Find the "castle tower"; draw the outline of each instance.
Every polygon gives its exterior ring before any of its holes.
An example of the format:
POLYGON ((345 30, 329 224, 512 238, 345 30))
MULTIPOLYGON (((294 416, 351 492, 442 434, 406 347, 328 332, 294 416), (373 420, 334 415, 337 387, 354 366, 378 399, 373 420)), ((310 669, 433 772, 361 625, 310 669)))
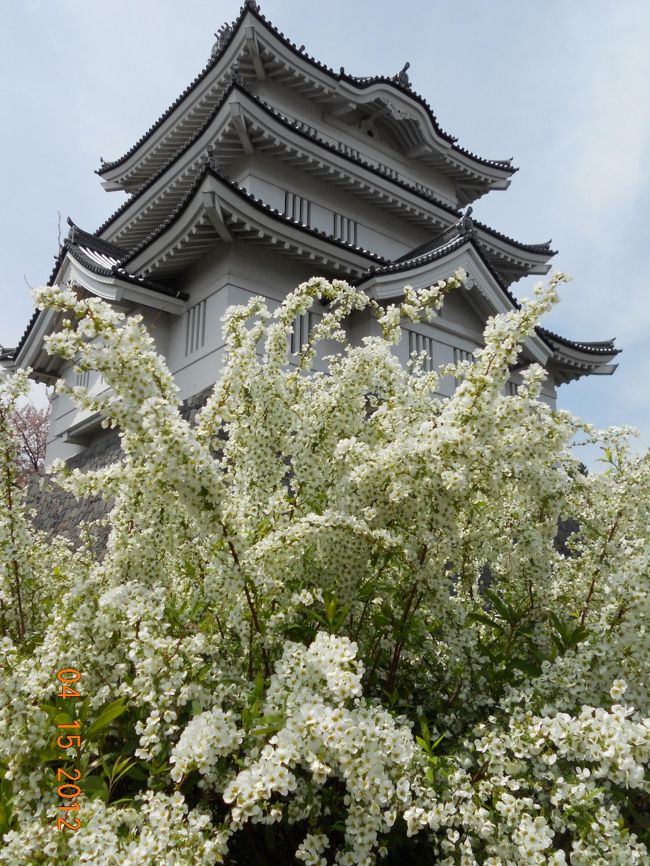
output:
MULTIPOLYGON (((102 163, 97 172, 106 190, 124 190, 130 197, 93 233, 72 224, 49 280, 113 302, 126 312, 141 313, 178 383, 182 400, 190 401, 216 381, 224 353, 220 319, 228 306, 260 294, 277 303, 297 284, 314 275, 348 279, 382 302, 399 298, 405 284, 424 287, 464 266, 469 276, 469 291, 450 296, 433 324, 407 326, 399 351, 404 362, 411 351, 426 351, 431 368, 473 356, 488 316, 518 306, 511 286, 523 276, 547 273, 554 253, 549 243, 523 244, 472 218, 472 203, 493 190, 507 190, 515 170, 510 160, 488 160, 469 152, 440 127, 428 103, 411 88, 407 65, 394 75, 359 78, 324 66, 290 41, 261 14, 257 3, 247 0, 235 22, 221 27, 206 66, 147 132, 121 158, 102 163)), ((557 386, 586 375, 613 373, 614 342, 578 342, 540 328, 527 341, 520 361, 541 363, 548 372, 542 398, 554 405, 557 386)), ((48 356, 42 340, 60 325, 56 312, 35 312, 17 348, 0 359, 6 367, 32 367, 34 379, 51 383, 59 377, 100 390, 104 383, 92 373, 76 374, 72 363, 48 356)), ((54 398, 48 457, 80 458, 101 435, 98 417, 78 412, 66 396, 54 398)), ((348 325, 352 343, 373 332, 374 321, 357 314, 348 325)), ((316 308, 295 324, 292 348, 297 351, 319 313, 316 308)), ((454 382, 441 380, 440 396, 451 394, 454 382)), ((520 379, 514 369, 509 389, 514 392, 520 379)))

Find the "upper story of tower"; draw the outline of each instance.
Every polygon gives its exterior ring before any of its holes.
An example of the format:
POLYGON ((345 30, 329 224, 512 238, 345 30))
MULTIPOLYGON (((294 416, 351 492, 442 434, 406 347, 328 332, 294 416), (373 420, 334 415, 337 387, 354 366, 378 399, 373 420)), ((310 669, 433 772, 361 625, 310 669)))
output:
MULTIPOLYGON (((222 26, 205 68, 125 154, 101 165, 97 172, 107 191, 122 191, 128 198, 93 232, 72 223, 49 280, 107 300, 126 311, 142 313, 186 398, 215 381, 223 351, 219 320, 227 306, 258 292, 276 303, 297 283, 314 275, 349 279, 383 303, 399 297, 405 283, 421 288, 463 266, 470 278, 462 300, 449 300, 437 324, 405 335, 403 351, 426 348, 433 366, 469 356, 479 343, 486 317, 518 307, 512 284, 529 274, 546 274, 554 253, 549 242, 529 243, 511 238, 473 218, 472 204, 492 190, 506 190, 515 171, 510 160, 491 160, 472 154, 441 128, 428 103, 411 88, 407 66, 393 76, 360 78, 324 66, 294 44, 262 15, 257 3, 247 0, 235 22, 222 26)), ((557 385, 587 375, 613 372, 616 352, 612 341, 572 341, 540 328, 525 345, 521 363, 541 362, 548 371, 547 397, 552 403, 557 385)), ((79 385, 73 362, 66 367, 46 353, 44 338, 62 325, 55 313, 35 313, 16 349, 1 360, 7 366, 30 366, 36 379, 53 383, 59 376, 79 385)), ((73 407, 61 399, 54 414, 53 436, 80 448, 95 428, 75 415, 73 407)))

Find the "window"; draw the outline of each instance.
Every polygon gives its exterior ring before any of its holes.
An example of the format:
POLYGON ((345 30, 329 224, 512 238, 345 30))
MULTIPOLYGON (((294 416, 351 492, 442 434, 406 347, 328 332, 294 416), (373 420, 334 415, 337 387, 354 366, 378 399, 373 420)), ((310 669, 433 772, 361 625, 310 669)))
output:
POLYGON ((293 355, 297 354, 304 348, 308 341, 310 334, 316 323, 316 315, 309 311, 296 317, 291 335, 290 350, 293 355))
POLYGON ((186 314, 186 340, 185 353, 186 357, 192 354, 204 346, 205 342, 206 314, 207 301, 203 300, 188 310, 186 314))
POLYGON ((285 193, 285 202, 284 211, 285 215, 304 225, 310 226, 311 210, 311 202, 305 198, 294 193, 287 191, 285 193))
POLYGON ((473 363, 475 359, 473 353, 464 350, 459 348, 454 348, 454 363, 458 363, 468 361, 473 363))
POLYGON ((429 337, 410 330, 406 330, 408 337, 408 347, 409 355, 425 353, 425 358, 423 368, 426 372, 431 372, 435 369, 434 346, 435 344, 433 339, 429 337))
POLYGON ((519 385, 511 381, 506 383, 505 392, 507 396, 517 396, 519 392, 519 385))
POLYGON ((83 387, 88 388, 90 384, 90 371, 80 371, 76 373, 76 380, 75 385, 83 387))
POLYGON ((333 234, 335 238, 357 246, 357 223, 353 220, 340 214, 334 213, 333 218, 333 234))
MULTIPOLYGON (((453 352, 454 362, 456 364, 463 362, 474 362, 475 359, 473 353, 459 348, 454 348, 453 352)), ((457 377, 456 376, 455 382, 457 387, 462 380, 457 377)))

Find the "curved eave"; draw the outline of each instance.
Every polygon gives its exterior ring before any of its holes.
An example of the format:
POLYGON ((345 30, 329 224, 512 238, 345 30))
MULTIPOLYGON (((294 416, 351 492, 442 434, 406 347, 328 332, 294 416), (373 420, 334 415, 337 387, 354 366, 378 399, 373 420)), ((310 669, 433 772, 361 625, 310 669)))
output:
POLYGON ((474 233, 477 241, 480 245, 484 254, 495 268, 499 270, 503 279, 508 285, 527 275, 546 275, 551 267, 550 260, 558 253, 550 247, 550 242, 542 244, 527 244, 513 239, 484 224, 474 221, 474 233))
MULTIPOLYGON (((144 279, 125 272, 118 275, 108 268, 103 268, 77 248, 70 247, 58 258, 56 271, 47 284, 65 283, 82 289, 92 295, 113 303, 126 302, 133 305, 150 307, 179 316, 185 310, 187 295, 183 293, 171 294, 168 290, 153 285, 144 279)), ((63 316, 54 310, 35 310, 10 362, 12 368, 32 367, 32 379, 49 383, 55 379, 59 361, 44 350, 44 339, 58 328, 63 316)))
MULTIPOLYGON (((24 347, 29 339, 32 332, 37 325, 38 320, 42 313, 42 311, 35 309, 17 345, 13 350, 11 356, 3 357, 2 362, 3 366, 9 368, 14 368, 20 366, 19 360, 24 347)), ((22 366, 27 366, 23 364, 22 366)))
POLYGON ((358 104, 368 104, 378 99, 382 100, 389 115, 398 121, 413 121, 421 130, 414 136, 410 130, 412 149, 425 147, 422 155, 428 158, 427 145, 433 148, 443 161, 460 172, 493 188, 506 186, 515 170, 508 160, 485 160, 458 146, 455 139, 441 129, 428 103, 418 94, 388 78, 357 79, 342 72, 336 73, 299 49, 257 11, 247 4, 243 8, 221 53, 214 58, 139 140, 119 159, 103 164, 98 171, 108 189, 131 188, 142 183, 183 144, 219 100, 220 94, 227 84, 225 79, 231 66, 245 60, 253 78, 266 77, 264 51, 289 61, 289 71, 293 73, 295 86, 317 88, 320 100, 333 107, 351 100, 358 104))
POLYGON ((595 361, 593 357, 577 359, 572 353, 560 352, 554 352, 550 366, 556 383, 559 386, 589 375, 612 375, 619 365, 600 359, 595 361))
POLYGON ((140 241, 176 207, 192 184, 197 170, 202 163, 208 146, 212 146, 221 163, 227 167, 247 151, 261 149, 266 154, 289 160, 302 160, 304 170, 337 184, 346 183, 351 193, 373 201, 422 227, 441 229, 450 225, 459 212, 435 196, 432 190, 426 191, 366 161, 341 151, 318 135, 307 132, 253 95, 232 84, 197 134, 135 194, 118 208, 97 230, 96 235, 106 237, 112 241, 131 245, 140 241))
POLYGON ((544 341, 553 351, 551 362, 554 376, 558 385, 567 383, 587 375, 613 375, 618 365, 614 362, 621 351, 614 346, 614 340, 598 341, 575 341, 561 336, 542 327, 536 329, 544 341))
MULTIPOLYGON (((434 251, 413 260, 370 269, 356 281, 356 285, 381 302, 401 297, 405 283, 416 289, 428 286, 440 279, 447 278, 460 268, 464 268, 467 274, 467 300, 483 320, 489 316, 508 312, 519 307, 517 300, 503 285, 473 239, 460 237, 452 240, 434 251)), ((537 334, 532 334, 524 343, 529 358, 545 366, 551 354, 550 348, 537 334)))
MULTIPOLYGON (((498 276, 499 280, 505 288, 525 276, 533 274, 546 274, 550 268, 549 259, 556 254, 547 244, 529 245, 518 242, 484 225, 471 221, 471 234, 481 254, 498 276)), ((409 261, 436 250, 445 242, 467 236, 467 229, 463 227, 464 217, 439 236, 401 257, 394 265, 409 261)))
POLYGON ((130 270, 147 277, 151 274, 167 276, 180 271, 218 243, 231 243, 239 239, 266 245, 280 252, 299 259, 308 259, 318 266, 353 275, 361 273, 372 263, 385 264, 386 260, 379 255, 302 224, 284 215, 248 193, 232 181, 222 176, 207 164, 173 214, 121 262, 122 267, 128 264, 130 270))
MULTIPOLYGON (((422 228, 437 231, 450 226, 452 217, 459 217, 459 212, 436 199, 432 192, 428 194, 350 154, 344 153, 314 132, 306 132, 299 122, 295 122, 234 83, 224 94, 221 101, 195 137, 136 194, 126 202, 97 230, 97 234, 131 246, 139 243, 172 213, 193 183, 208 146, 213 146, 221 162, 227 166, 247 151, 262 151, 279 159, 302 160, 303 170, 346 187, 347 191, 365 198, 422 228)), ((548 259, 554 254, 549 244, 525 244, 508 237, 487 226, 475 222, 476 236, 484 254, 499 273, 503 282, 509 284, 525 275, 546 273, 549 269, 548 259)))

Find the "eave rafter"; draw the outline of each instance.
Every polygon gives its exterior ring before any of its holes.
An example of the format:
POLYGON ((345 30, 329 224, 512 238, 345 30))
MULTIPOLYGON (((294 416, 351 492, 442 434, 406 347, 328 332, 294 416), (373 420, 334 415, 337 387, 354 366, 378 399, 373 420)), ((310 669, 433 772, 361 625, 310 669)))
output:
POLYGON ((204 168, 176 212, 160 227, 122 260, 121 265, 140 276, 166 280, 221 243, 239 239, 260 244, 299 259, 307 259, 320 265, 323 269, 352 276, 363 272, 372 261, 384 263, 382 257, 303 225, 272 209, 226 178, 212 160, 204 168))
MULTIPOLYGON (((140 242, 174 210, 194 181, 204 162, 206 150, 213 153, 226 170, 246 152, 270 156, 379 207, 435 235, 453 225, 459 213, 435 199, 432 194, 403 181, 396 170, 364 161, 355 149, 328 140, 320 133, 300 121, 284 115, 233 82, 200 134, 147 185, 119 209, 98 231, 103 237, 130 247, 140 242)), ((548 244, 530 245, 521 244, 477 222, 477 233, 485 254, 508 284, 529 273, 545 273, 548 269, 548 260, 553 254, 548 244)))
POLYGON ((134 189, 141 185, 175 152, 201 123, 218 102, 234 68, 250 83, 268 78, 282 82, 328 111, 345 113, 349 106, 368 105, 371 113, 379 110, 391 118, 393 129, 407 151, 427 141, 434 151, 445 154, 440 167, 474 178, 479 185, 505 184, 514 170, 507 162, 483 160, 458 147, 454 139, 440 130, 428 104, 410 89, 388 78, 360 79, 348 75, 342 70, 338 74, 319 63, 293 44, 247 1, 234 25, 223 28, 212 59, 190 85, 139 141, 120 159, 102 165, 99 171, 108 189, 134 189))
POLYGON ((433 198, 433 192, 411 186, 407 182, 395 183, 398 174, 379 163, 375 165, 364 161, 348 148, 337 150, 334 141, 328 142, 309 127, 278 112, 254 96, 233 85, 224 95, 224 101, 213 114, 204 130, 146 185, 119 208, 97 231, 114 242, 131 246, 146 237, 164 217, 174 209, 192 183, 203 162, 205 151, 213 151, 226 170, 247 151, 270 155, 364 199, 368 200, 417 225, 435 232, 450 224, 458 215, 456 211, 433 198))
MULTIPOLYGON (((517 308, 516 300, 501 283, 488 264, 474 241, 461 236, 446 243, 425 255, 410 262, 392 264, 372 268, 356 282, 358 286, 380 301, 387 301, 402 296, 405 283, 416 289, 423 288, 448 277, 458 269, 463 268, 467 274, 466 297, 469 304, 482 319, 494 314, 505 313, 517 308)), ((525 348, 530 359, 544 366, 551 354, 550 348, 536 333, 526 339, 525 348)))

